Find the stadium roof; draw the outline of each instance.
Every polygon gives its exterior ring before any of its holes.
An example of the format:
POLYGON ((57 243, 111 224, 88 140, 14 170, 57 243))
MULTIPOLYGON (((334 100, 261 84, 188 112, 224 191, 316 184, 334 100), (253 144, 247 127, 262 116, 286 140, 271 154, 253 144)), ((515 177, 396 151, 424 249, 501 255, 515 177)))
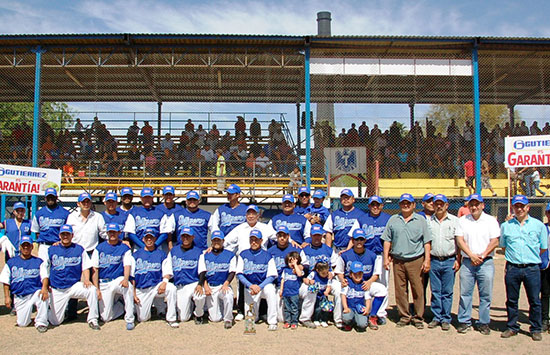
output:
MULTIPOLYGON (((470 60, 473 46, 477 46, 479 54, 480 94, 482 104, 546 104, 550 81, 547 76, 550 65, 550 39, 540 38, 379 36, 287 36, 188 34, 53 34, 49 35, 0 35, 0 101, 33 101, 34 88, 35 56, 33 52, 38 46, 45 51, 42 57, 42 100, 47 101, 145 101, 168 102, 256 102, 295 103, 304 101, 304 49, 309 45, 312 58, 339 59, 415 60, 420 59, 447 60, 470 60)), ((311 75, 311 102, 372 103, 472 103, 472 76, 428 75, 422 75, 311 75)))

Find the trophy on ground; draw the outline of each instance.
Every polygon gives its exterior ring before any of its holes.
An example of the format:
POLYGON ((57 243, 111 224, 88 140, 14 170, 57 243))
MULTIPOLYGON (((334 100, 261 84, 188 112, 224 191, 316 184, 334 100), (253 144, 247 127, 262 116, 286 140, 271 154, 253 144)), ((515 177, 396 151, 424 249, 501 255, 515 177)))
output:
POLYGON ((244 322, 245 326, 244 334, 250 335, 251 334, 256 334, 255 323, 254 303, 250 303, 248 306, 248 310, 246 313, 244 322))

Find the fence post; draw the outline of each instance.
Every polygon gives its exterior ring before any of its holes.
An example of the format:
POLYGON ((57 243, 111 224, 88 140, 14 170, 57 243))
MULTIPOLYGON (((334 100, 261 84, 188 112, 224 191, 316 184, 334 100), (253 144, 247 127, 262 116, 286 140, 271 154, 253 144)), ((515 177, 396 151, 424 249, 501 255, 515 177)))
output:
MULTIPOLYGON (((34 98, 33 121, 33 140, 32 163, 33 168, 38 166, 38 158, 39 150, 38 152, 39 142, 39 127, 41 112, 41 94, 40 90, 41 86, 41 67, 42 55, 45 51, 41 46, 37 46, 36 48, 32 50, 36 54, 35 63, 35 75, 34 98)), ((37 195, 33 195, 32 198, 31 211, 33 216, 35 215, 37 208, 37 195)))
POLYGON ((481 193, 481 153, 480 120, 480 107, 479 84, 478 50, 478 39, 474 39, 472 51, 472 63, 474 107, 474 116, 475 138, 475 153, 476 157, 475 161, 476 185, 476 193, 481 193))

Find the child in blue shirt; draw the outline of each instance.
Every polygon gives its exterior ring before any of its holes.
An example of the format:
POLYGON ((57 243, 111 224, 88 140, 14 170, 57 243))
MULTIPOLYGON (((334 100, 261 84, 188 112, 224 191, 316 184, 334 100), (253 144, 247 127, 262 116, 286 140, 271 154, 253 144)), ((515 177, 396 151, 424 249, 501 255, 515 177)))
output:
POLYGON ((298 324, 299 306, 299 290, 302 282, 303 274, 303 267, 301 264, 301 258, 298 252, 292 251, 286 255, 285 260, 286 267, 282 271, 280 290, 280 294, 283 298, 284 310, 284 324, 283 328, 287 329, 289 328, 294 330, 297 329, 298 324))

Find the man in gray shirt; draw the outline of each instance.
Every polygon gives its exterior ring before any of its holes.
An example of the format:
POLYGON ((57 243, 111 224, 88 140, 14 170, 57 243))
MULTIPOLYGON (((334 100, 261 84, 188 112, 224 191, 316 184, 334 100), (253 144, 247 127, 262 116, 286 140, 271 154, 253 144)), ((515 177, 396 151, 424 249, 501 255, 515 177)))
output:
POLYGON ((399 200, 400 213, 392 216, 388 222, 381 238, 384 243, 384 266, 388 271, 393 260, 395 296, 400 318, 397 326, 402 327, 412 323, 417 329, 423 329, 423 317, 425 304, 423 284, 424 274, 429 272, 430 268, 431 235, 425 218, 414 212, 416 202, 411 194, 402 194, 399 200), (408 287, 409 282, 411 287, 415 314, 414 318, 410 313, 408 287))

